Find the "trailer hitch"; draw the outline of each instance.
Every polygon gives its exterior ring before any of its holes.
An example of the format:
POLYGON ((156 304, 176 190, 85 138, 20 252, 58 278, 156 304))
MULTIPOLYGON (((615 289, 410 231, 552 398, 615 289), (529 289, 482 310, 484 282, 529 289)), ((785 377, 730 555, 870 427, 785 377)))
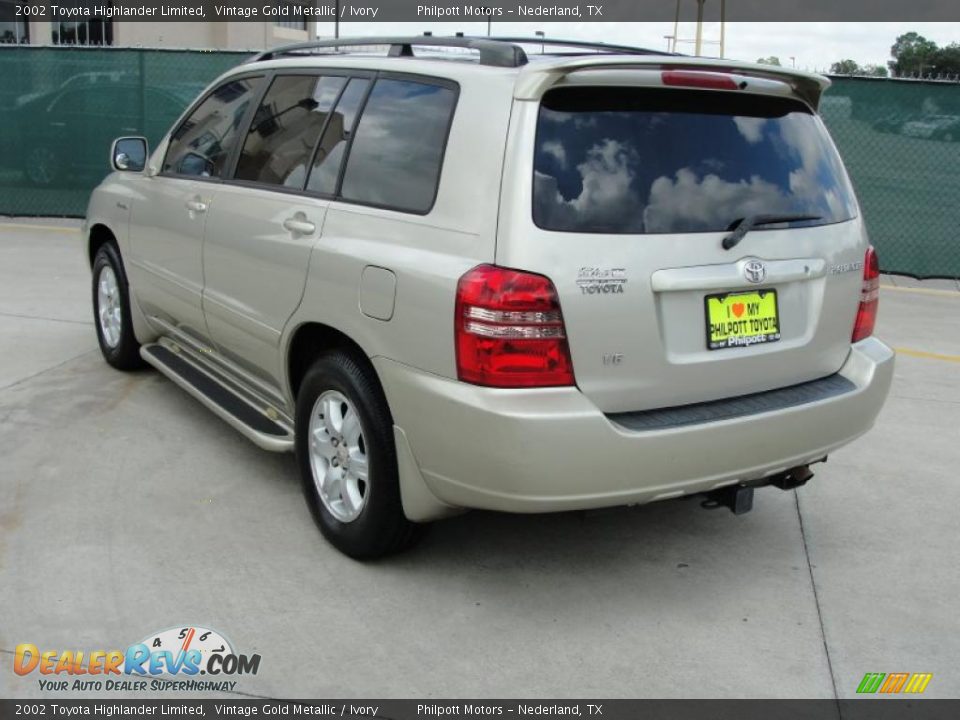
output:
POLYGON ((741 515, 750 511, 753 506, 754 487, 741 485, 734 485, 717 489, 706 493, 706 499, 701 503, 701 507, 708 509, 717 509, 723 507, 730 509, 736 515, 741 515))
POLYGON ((728 508, 736 515, 741 515, 750 511, 753 506, 754 489, 758 487, 773 486, 783 490, 793 490, 806 484, 814 475, 808 465, 801 465, 769 477, 747 483, 732 485, 707 492, 701 506, 706 509, 728 508))

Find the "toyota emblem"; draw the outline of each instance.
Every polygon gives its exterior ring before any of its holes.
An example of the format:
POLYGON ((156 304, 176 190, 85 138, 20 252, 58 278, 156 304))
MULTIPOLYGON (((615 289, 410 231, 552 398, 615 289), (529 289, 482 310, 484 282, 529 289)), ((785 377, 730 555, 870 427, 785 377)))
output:
POLYGON ((766 274, 766 268, 762 262, 755 260, 750 260, 744 266, 744 275, 749 282, 757 284, 764 281, 766 274))

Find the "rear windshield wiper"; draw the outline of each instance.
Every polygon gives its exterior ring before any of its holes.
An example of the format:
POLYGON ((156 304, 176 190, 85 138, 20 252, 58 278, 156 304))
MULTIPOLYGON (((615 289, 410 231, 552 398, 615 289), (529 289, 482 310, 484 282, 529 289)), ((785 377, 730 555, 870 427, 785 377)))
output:
POLYGON ((803 221, 821 220, 821 216, 797 214, 791 215, 769 215, 759 214, 744 217, 732 222, 728 228, 732 233, 723 239, 722 246, 725 250, 730 250, 738 244, 748 232, 758 226, 803 221))

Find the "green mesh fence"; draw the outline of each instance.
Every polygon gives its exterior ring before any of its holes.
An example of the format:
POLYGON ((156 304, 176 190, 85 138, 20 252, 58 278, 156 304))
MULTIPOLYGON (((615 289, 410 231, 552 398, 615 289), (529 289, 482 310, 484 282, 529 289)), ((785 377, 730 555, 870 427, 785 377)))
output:
POLYGON ((834 84, 824 97, 821 110, 853 180, 872 241, 877 248, 883 270, 921 277, 960 278, 960 99, 960 83, 860 78, 834 78, 834 84))
MULTIPOLYGON (((247 58, 247 53, 120 49, 48 48, 0 45, 0 215, 83 216, 90 191, 107 172, 110 141, 119 135, 144 134, 154 145, 184 108, 216 76, 247 58)), ((872 240, 879 249, 883 270, 922 277, 960 278, 960 83, 836 77, 822 104, 823 117, 837 143, 857 189, 872 240)))
POLYGON ((251 53, 7 46, 0 47, 0 214, 17 215, 84 216, 90 192, 109 171, 109 149, 113 138, 123 135, 145 135, 153 147, 189 103, 219 74, 245 60, 251 53))

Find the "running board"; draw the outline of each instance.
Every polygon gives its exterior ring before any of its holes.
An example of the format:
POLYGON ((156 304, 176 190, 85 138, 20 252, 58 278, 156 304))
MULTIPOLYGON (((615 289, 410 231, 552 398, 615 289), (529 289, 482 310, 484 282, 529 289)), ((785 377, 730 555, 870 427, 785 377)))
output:
POLYGON ((268 415, 269 410, 257 408, 241 396, 225 382, 217 378, 215 374, 191 361, 174 345, 172 349, 164 344, 155 343, 142 346, 140 352, 143 359, 195 398, 238 431, 261 448, 276 452, 291 452, 294 448, 293 429, 281 420, 268 415))

